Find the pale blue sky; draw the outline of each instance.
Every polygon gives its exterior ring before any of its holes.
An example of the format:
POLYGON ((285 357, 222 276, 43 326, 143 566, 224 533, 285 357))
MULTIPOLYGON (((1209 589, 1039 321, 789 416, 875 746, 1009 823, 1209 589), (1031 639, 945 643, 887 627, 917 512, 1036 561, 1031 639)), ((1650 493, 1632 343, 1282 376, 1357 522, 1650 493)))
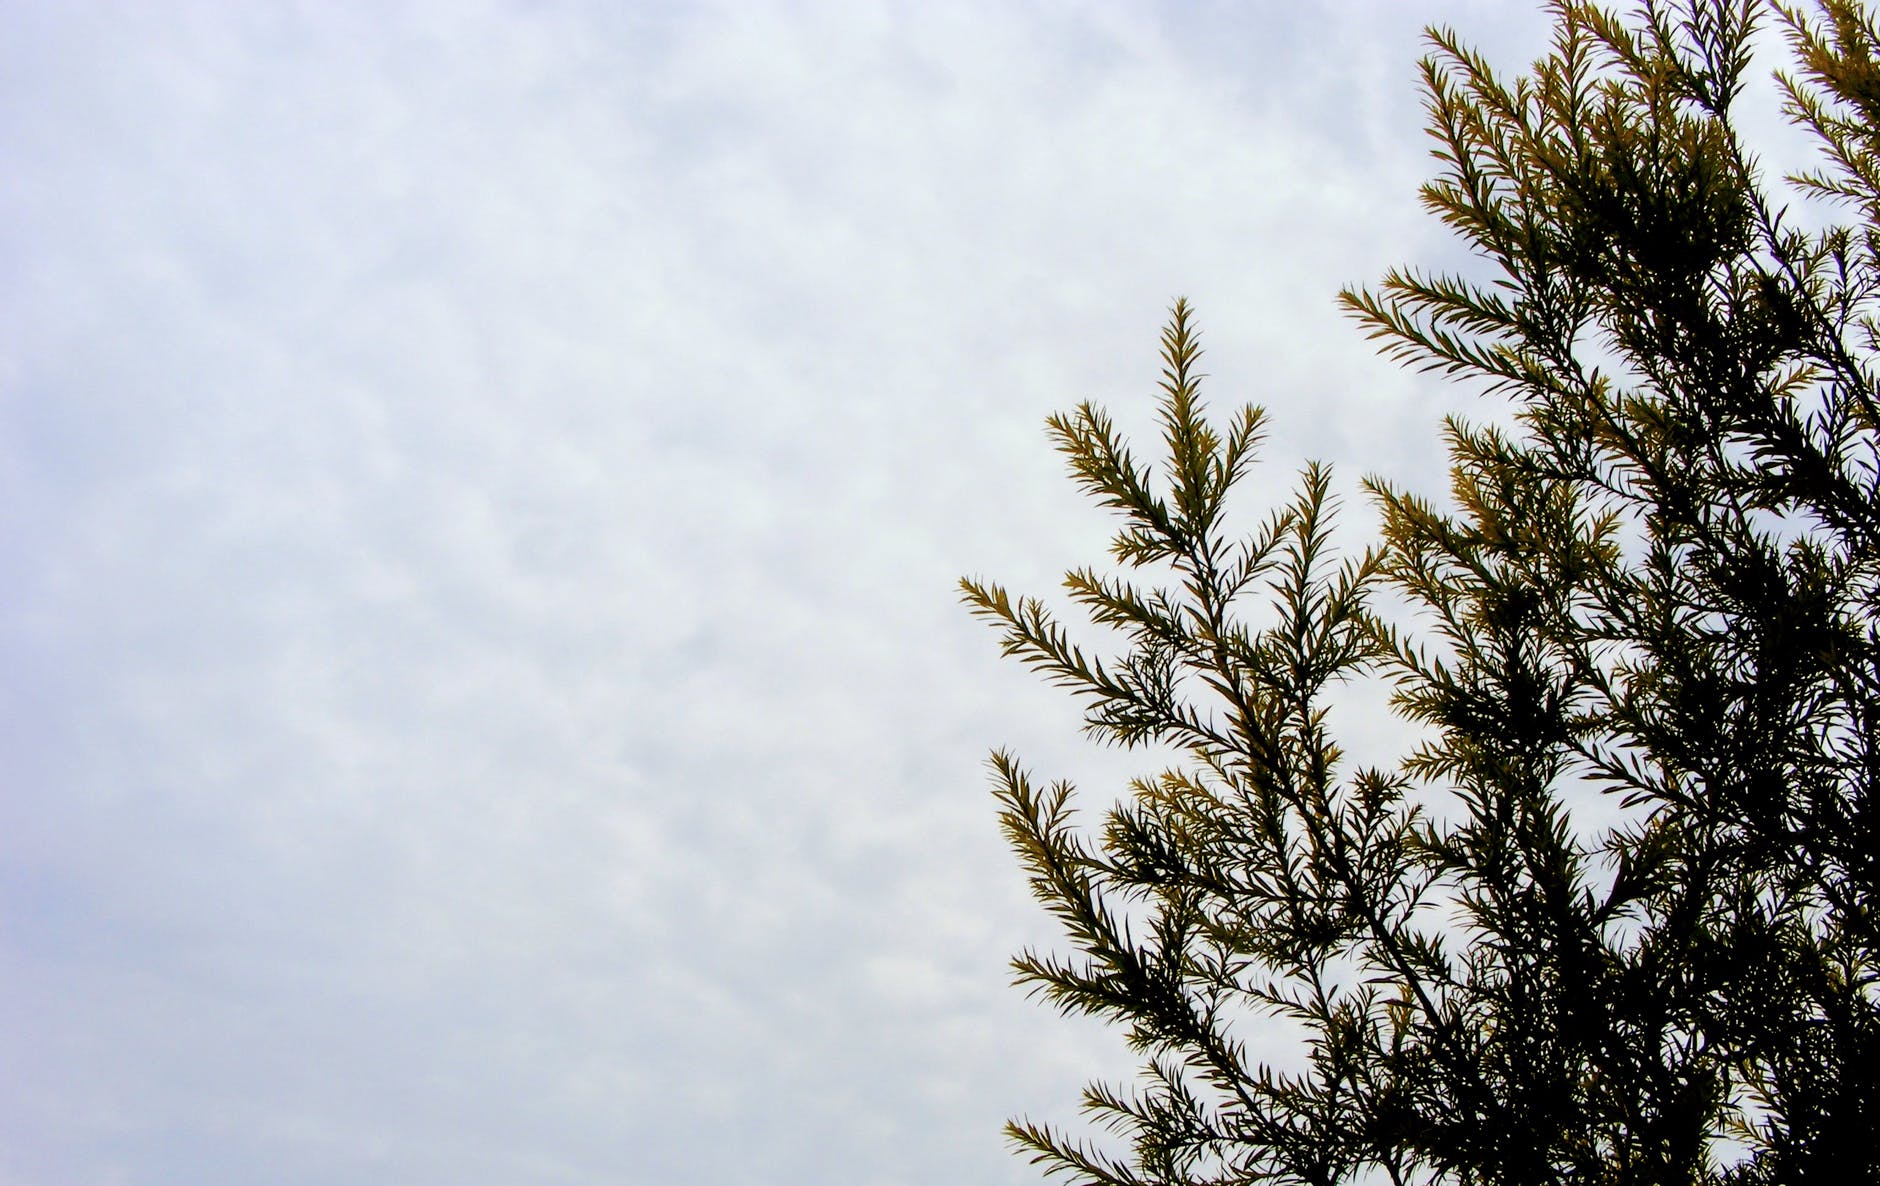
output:
POLYGON ((1413 194, 1428 165, 1414 78, 1420 25, 1447 21, 1515 61, 1539 50, 1540 16, 1526 3, 717 3, 9 3, 0 13, 0 593, 0 1186, 1014 1183, 1036 1180, 999 1135, 1007 1114, 1067 1118, 1087 1074, 1130 1067, 1113 1038, 1029 1004, 1005 983, 1012 949, 1051 936, 1001 847, 981 763, 994 744, 1099 787, 1134 764, 1081 746, 1073 707, 1011 666, 955 603, 952 580, 970 571, 1041 592, 1100 548, 1105 525, 1066 484, 1040 430, 1046 413, 1094 397, 1133 425, 1149 416, 1159 323, 1176 294, 1196 302, 1215 400, 1268 404, 1274 429, 1255 497, 1278 497, 1307 455, 1431 488, 1440 481, 1437 418, 1467 399, 1380 363, 1334 307, 1334 292, 1399 262, 1454 258, 1413 194))

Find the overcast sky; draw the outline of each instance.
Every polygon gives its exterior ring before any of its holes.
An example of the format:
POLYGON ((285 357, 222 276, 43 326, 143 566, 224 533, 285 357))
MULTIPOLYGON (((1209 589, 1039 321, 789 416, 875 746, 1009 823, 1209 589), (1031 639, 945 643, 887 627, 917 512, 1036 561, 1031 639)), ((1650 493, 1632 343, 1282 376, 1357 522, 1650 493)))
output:
POLYGON ((1541 49, 1543 22, 1527 2, 1164 3, 130 2, 0 0, 0 1186, 1016 1183, 1036 1180, 999 1133, 1008 1114, 1067 1119, 1086 1075, 1130 1068, 1114 1037, 1038 1008, 1007 984, 1011 951, 1052 935, 1000 843, 982 761, 995 744, 1102 792, 1133 762, 1083 746, 1074 707, 999 656, 952 590, 967 572, 1047 593, 1064 567, 1098 558, 1106 523, 1071 490, 1040 429, 1047 413, 1091 397, 1136 426, 1151 412, 1157 330, 1177 294, 1196 303, 1214 402, 1266 404, 1273 433, 1248 506, 1283 495, 1306 457, 1440 491, 1437 421, 1468 398, 1377 361, 1333 298, 1396 263, 1455 259, 1413 192, 1429 166, 1414 72, 1422 24, 1447 21, 1512 66, 1541 49))

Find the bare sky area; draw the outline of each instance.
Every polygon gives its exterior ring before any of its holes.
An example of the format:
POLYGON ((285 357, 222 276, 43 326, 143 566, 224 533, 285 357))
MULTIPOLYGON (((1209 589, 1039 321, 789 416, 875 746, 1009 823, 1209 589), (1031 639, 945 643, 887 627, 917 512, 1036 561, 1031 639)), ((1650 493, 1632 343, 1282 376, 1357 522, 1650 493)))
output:
MULTIPOLYGON (((1449 22, 1512 68, 1542 49, 1543 18, 1527 3, 758 3, 11 3, 0 12, 0 956, 0 1186, 621 1186, 1022 1183, 1036 1179, 1000 1137, 1007 1114, 1067 1119, 1085 1076, 1129 1067, 1112 1035, 1057 1019, 1007 986, 1006 956, 1051 934, 1002 848, 982 763, 994 744, 1099 788, 1141 764, 1079 743, 1075 708, 1007 663, 952 591, 967 572, 1047 593, 1065 566, 1098 559, 1106 524, 1065 482, 1041 421, 1086 397, 1147 424, 1165 309, 1186 294, 1204 331, 1211 400, 1266 404, 1273 430, 1246 509, 1283 497, 1308 456, 1440 493, 1439 418, 1469 398, 1376 360, 1334 296, 1402 261, 1453 266, 1458 257, 1414 197, 1430 164, 1415 79, 1421 25, 1449 22)), ((1389 730, 1366 701, 1353 715, 1378 738, 1389 730)))

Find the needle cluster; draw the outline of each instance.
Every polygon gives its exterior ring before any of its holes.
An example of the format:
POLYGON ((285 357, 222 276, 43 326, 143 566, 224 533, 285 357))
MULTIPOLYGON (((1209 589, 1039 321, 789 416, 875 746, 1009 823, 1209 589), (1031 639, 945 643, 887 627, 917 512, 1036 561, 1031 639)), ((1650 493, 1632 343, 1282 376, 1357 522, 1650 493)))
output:
POLYGON ((1550 53, 1510 80, 1448 31, 1433 31, 1422 79, 1439 166, 1422 199, 1478 257, 1466 276, 1400 270, 1342 300, 1389 356, 1511 397, 1519 415, 1506 429, 1447 422, 1453 488, 1441 501, 1369 481, 1383 527, 1370 551, 1342 556, 1331 540, 1327 473, 1308 466, 1295 497, 1247 533, 1226 512, 1260 440, 1263 413, 1250 405, 1218 424, 1202 404, 1192 310, 1178 301, 1162 339, 1159 466, 1143 466, 1105 414, 1088 404, 1049 423, 1079 485, 1120 520, 1109 567, 1068 573, 1069 602, 1122 646, 1099 654, 1042 601, 969 579, 963 597, 1002 632, 1004 650, 1083 699, 1095 738, 1176 753, 1172 768, 1138 779, 1095 828, 1077 822, 1070 785, 1038 783, 1007 753, 992 759, 1004 828, 1038 898, 1062 924, 1070 952, 1022 952, 1017 976, 1055 1006, 1114 1021, 1144 1058, 1140 1083, 1089 1087, 1084 1106, 1120 1145, 1018 1121, 1010 1133, 1048 1169, 1087 1183, 1880 1183, 1880 321, 1880 27, 1859 2, 1829 0, 1806 12, 1752 0, 1646 1, 1627 14, 1556 0, 1550 53), (1828 212, 1823 229, 1804 229, 1776 202, 1732 119, 1759 25, 1784 33, 1794 67, 1778 77, 1790 117, 1819 144, 1821 165, 1783 190, 1828 212), (1386 679, 1419 741, 1388 769, 1347 768, 1326 709, 1352 679, 1386 679), (1277 1066, 1248 1050, 1270 1016, 1304 1034, 1297 1058, 1277 1066))

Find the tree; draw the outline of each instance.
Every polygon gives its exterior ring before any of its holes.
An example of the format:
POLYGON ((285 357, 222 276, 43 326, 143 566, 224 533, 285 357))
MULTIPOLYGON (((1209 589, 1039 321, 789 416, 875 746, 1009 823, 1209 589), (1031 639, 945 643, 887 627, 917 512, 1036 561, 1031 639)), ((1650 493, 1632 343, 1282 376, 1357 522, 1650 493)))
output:
POLYGON ((1550 52, 1511 82, 1449 32, 1432 31, 1422 79, 1441 170, 1421 196, 1481 260, 1479 275, 1400 270, 1342 301, 1390 356, 1512 397, 1519 416, 1506 428, 1447 422, 1453 488, 1447 506, 1371 479, 1382 537, 1362 555, 1334 555, 1326 471, 1308 466, 1296 497, 1249 533, 1232 530, 1227 503, 1261 439, 1262 413, 1249 405, 1217 425, 1200 401, 1192 311, 1179 301, 1162 336, 1160 472, 1141 466, 1106 415, 1088 404, 1049 423, 1079 485, 1121 519, 1110 571, 1072 570, 1067 597, 1122 646, 1108 657, 1077 641, 1043 602, 968 579, 963 597, 1003 632, 1004 649, 1086 700, 1088 732, 1104 742, 1167 747, 1173 767, 1134 782, 1096 829, 1076 822, 1069 785, 1039 785, 1006 753, 992 758, 1004 827, 1037 896, 1061 922, 1075 953, 1023 952, 1016 974, 1054 1005, 1118 1022, 1145 1063, 1137 1086, 1091 1085, 1083 1105, 1129 1147, 1113 1150, 1023 1121, 1009 1132, 1048 1169, 1089 1183, 1880 1181, 1880 815, 1880 388, 1880 28, 1858 3, 1828 0, 1811 14, 1747 0, 1647 1, 1627 16, 1556 0, 1550 52), (1784 30, 1795 72, 1778 76, 1788 114, 1821 148, 1821 169, 1789 181, 1847 219, 1810 232, 1774 201, 1732 120, 1759 21, 1784 30), (1417 741, 1392 769, 1346 769, 1325 710, 1345 680, 1386 679, 1417 741), (1276 1015, 1305 1034, 1294 1063, 1259 1063, 1245 1037, 1276 1015), (1410 608, 1387 616, 1380 590, 1410 608))

